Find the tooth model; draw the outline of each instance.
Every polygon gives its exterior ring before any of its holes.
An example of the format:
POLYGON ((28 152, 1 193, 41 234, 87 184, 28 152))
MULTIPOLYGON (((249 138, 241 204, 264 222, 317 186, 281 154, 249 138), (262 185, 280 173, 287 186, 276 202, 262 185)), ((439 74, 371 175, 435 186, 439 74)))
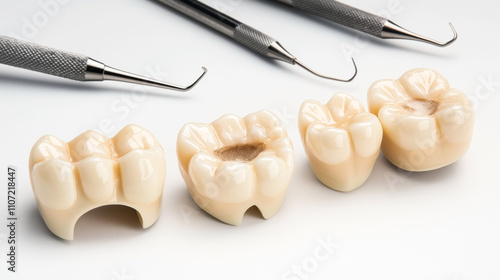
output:
POLYGON ((187 123, 178 134, 177 145, 177 152, 180 170, 189 191, 194 201, 204 210, 219 220, 232 225, 237 225, 241 223, 244 213, 252 206, 257 206, 264 218, 268 219, 278 211, 281 205, 292 176, 294 167, 294 157, 292 144, 284 127, 274 115, 266 111, 261 111, 242 118, 232 115, 225 115, 210 124, 187 123))
POLYGON ((37 202, 40 213, 48 228, 56 235, 64 239, 73 240, 75 224, 82 215, 95 208, 107 205, 124 205, 135 209, 144 228, 151 226, 157 219, 160 213, 166 165, 162 147, 151 133, 139 126, 129 125, 121 130, 116 136, 110 139, 93 130, 85 132, 70 142, 66 143, 53 136, 48 135, 41 137, 31 150, 29 164, 32 188, 37 202))
POLYGON ((311 167, 315 175, 323 184, 337 191, 350 191, 362 185, 369 176, 379 153, 383 134, 381 126, 376 116, 366 111, 361 103, 356 99, 344 93, 339 93, 334 95, 326 105, 313 100, 308 100, 303 103, 299 111, 298 124, 303 145, 311 167))
POLYGON ((398 167, 410 171, 423 171, 436 169, 450 164, 457 160, 467 151, 472 137, 474 124, 474 116, 471 104, 465 94, 456 89, 450 88, 447 80, 441 74, 429 69, 415 69, 404 74, 397 80, 381 80, 374 83, 368 90, 368 102, 370 111, 378 116, 383 127, 384 135, 382 143, 382 150, 387 159, 398 167))

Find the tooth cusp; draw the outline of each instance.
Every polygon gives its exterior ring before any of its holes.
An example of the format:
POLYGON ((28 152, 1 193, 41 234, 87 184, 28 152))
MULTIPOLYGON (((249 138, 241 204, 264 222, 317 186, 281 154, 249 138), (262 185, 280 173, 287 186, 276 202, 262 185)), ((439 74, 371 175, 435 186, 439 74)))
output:
POLYGON ((136 125, 128 125, 118 132, 113 139, 113 143, 115 151, 118 156, 124 156, 129 152, 135 150, 147 150, 155 148, 161 146, 153 135, 148 131, 136 125))
POLYGON ((225 115, 208 125, 196 124, 187 124, 183 126, 177 139, 177 152, 180 168, 187 187, 194 201, 204 210, 219 220, 232 225, 237 225, 241 223, 244 214, 250 207, 257 205, 266 220, 275 214, 280 207, 293 172, 294 163, 293 148, 284 127, 272 113, 265 111, 261 111, 242 118, 232 115, 225 115))
POLYGON ((69 150, 68 145, 56 137, 50 135, 46 135, 41 137, 33 147, 30 154, 30 166, 48 159, 59 159, 63 161, 70 161, 70 154, 69 150))
POLYGON ((441 74, 429 69, 415 69, 404 74, 397 80, 382 80, 374 83, 368 90, 368 100, 370 111, 378 116, 382 125, 384 134, 382 148, 384 155, 394 164, 403 169, 411 171, 424 171, 436 169, 453 163, 467 151, 471 141, 474 123, 474 118, 471 103, 463 93, 450 87, 448 82, 441 74), (394 96, 392 92, 400 92, 394 96))
POLYGON ((75 162, 81 161, 86 158, 94 156, 99 157, 106 158, 110 158, 112 155, 111 140, 108 138, 95 131, 86 131, 70 142, 69 145, 71 153, 72 160, 75 162))

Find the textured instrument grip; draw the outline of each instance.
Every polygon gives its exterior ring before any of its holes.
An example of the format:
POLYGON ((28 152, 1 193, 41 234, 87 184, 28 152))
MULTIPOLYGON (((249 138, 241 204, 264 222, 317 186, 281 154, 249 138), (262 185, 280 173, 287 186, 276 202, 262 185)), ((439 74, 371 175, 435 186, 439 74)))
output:
POLYGON ((65 52, 31 43, 18 40, 10 37, 0 36, 0 63, 57 76, 74 80, 84 81, 88 57, 82 55, 65 52))
POLYGON ((273 44, 276 40, 269 36, 249 26, 244 24, 240 24, 234 31, 234 39, 240 43, 261 54, 267 56, 269 47, 273 44))
POLYGON ((342 3, 332 0, 291 0, 292 5, 297 8, 323 18, 375 36, 380 37, 382 30, 387 19, 364 11, 342 3))

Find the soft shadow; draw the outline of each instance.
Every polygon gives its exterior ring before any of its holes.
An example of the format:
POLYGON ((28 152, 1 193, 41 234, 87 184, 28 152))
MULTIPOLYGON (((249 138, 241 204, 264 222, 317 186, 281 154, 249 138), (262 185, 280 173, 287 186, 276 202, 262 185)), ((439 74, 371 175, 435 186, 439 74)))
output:
POLYGON ((211 215, 206 212, 197 205, 191 196, 185 185, 183 185, 178 187, 170 189, 168 200, 174 201, 179 205, 183 204, 184 206, 188 207, 186 211, 195 211, 182 216, 183 219, 189 219, 183 222, 188 226, 198 226, 209 220, 226 225, 226 224, 215 218, 211 215))
POLYGON ((252 206, 248 209, 247 210, 244 215, 244 218, 243 223, 245 219, 245 217, 253 219, 264 220, 263 216, 261 212, 258 207, 254 205, 255 206, 252 206))
MULTIPOLYGON (((82 82, 69 80, 62 78, 59 80, 45 79, 29 77, 29 78, 0 72, 0 84, 6 84, 19 85, 23 87, 30 87, 38 89, 42 87, 47 88, 72 91, 77 92, 85 92, 85 94, 101 94, 105 92, 124 93, 131 93, 134 86, 142 86, 128 83, 123 83, 111 81, 82 82), (108 83, 113 85, 113 83, 120 84, 120 87, 115 87, 107 86, 108 83)), ((153 96, 160 96, 172 98, 185 98, 191 96, 185 92, 151 87, 147 87, 148 89, 147 94, 153 96)))
POLYGON ((97 240, 102 241, 113 240, 136 236, 140 234, 144 231, 141 224, 136 210, 129 207, 117 205, 110 205, 97 208, 86 213, 79 219, 75 227, 74 239, 78 241, 97 240))
MULTIPOLYGON (((207 222, 211 223, 215 223, 217 227, 235 228, 235 226, 224 222, 214 217, 206 212, 197 205, 194 201, 189 193, 184 186, 170 190, 170 194, 168 200, 175 201, 179 204, 183 204, 191 209, 197 213, 191 214, 183 218, 188 218, 188 221, 184 221, 187 227, 202 227, 206 230, 207 222)), ((238 227, 259 223, 265 221, 258 207, 254 205, 249 208, 244 214, 242 222, 238 227)))
POLYGON ((54 234, 49 230, 40 214, 40 213, 36 204, 35 204, 31 207, 30 211, 31 215, 30 216, 30 222, 26 224, 28 224, 29 230, 31 232, 38 232, 36 233, 42 235, 46 238, 50 238, 53 241, 65 243, 68 243, 68 241, 60 238, 54 234))
POLYGON ((332 190, 324 184, 317 178, 312 169, 310 165, 308 160, 306 160, 301 162, 300 163, 296 162, 296 165, 294 177, 300 177, 304 182, 308 182, 307 188, 308 187, 314 188, 321 191, 328 190, 332 190))
POLYGON ((58 80, 35 78, 31 77, 29 78, 17 75, 13 75, 5 73, 0 73, 0 83, 4 84, 8 84, 19 85, 37 88, 41 87, 61 89, 61 90, 84 91, 92 91, 96 92, 103 91, 121 91, 118 89, 110 88, 106 89, 106 88, 99 87, 93 84, 87 84, 87 83, 68 80, 58 80))
MULTIPOLYGON (((400 168, 394 165, 388 160, 383 156, 384 165, 396 176, 405 181, 414 182, 427 183, 435 183, 443 181, 449 180, 449 178, 455 175, 460 162, 458 161, 449 165, 433 170, 426 171, 420 172, 407 171, 400 168)), ((400 184, 404 185, 404 181, 400 184)))

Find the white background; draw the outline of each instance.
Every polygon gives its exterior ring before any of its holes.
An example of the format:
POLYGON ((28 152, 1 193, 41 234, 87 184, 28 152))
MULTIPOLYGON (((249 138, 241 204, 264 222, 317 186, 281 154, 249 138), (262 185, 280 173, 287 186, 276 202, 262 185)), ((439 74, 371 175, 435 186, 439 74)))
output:
POLYGON ((142 0, 65 0, 46 11, 37 0, 24 1, 0 1, 0 33, 69 51, 86 54, 111 66, 180 84, 188 83, 201 72, 201 65, 208 68, 208 74, 191 92, 183 93, 113 82, 80 83, 0 65, 0 187, 0 218, 6 221, 7 165, 18 167, 18 274, 6 272, 7 227, 0 226, 0 279, 86 279, 119 280, 142 279, 420 279, 439 280, 500 279, 500 151, 499 114, 500 71, 498 2, 483 0, 474 1, 350 0, 351 5, 389 17, 402 26, 437 39, 446 40, 452 35, 447 22, 453 22, 460 38, 446 49, 415 42, 379 40, 303 14, 271 1, 233 0, 209 0, 205 2, 276 38, 292 53, 319 71, 346 78, 353 71, 348 57, 353 56, 358 63, 359 75, 350 83, 333 82, 315 77, 297 66, 267 60, 211 30, 152 1, 142 0), (374 81, 384 78, 397 78, 406 71, 418 67, 433 68, 447 77, 452 86, 465 92, 475 103, 476 125, 470 150, 457 162, 439 170, 416 174, 395 169, 381 154, 367 183, 351 193, 339 193, 319 184, 310 169, 298 134, 296 116, 301 103, 308 98, 326 102, 335 92, 346 92, 366 103, 366 91, 374 81), (48 231, 38 212, 29 182, 28 157, 32 146, 43 134, 52 134, 68 142, 87 129, 96 129, 111 137, 129 122, 141 125, 154 133, 163 146, 167 160, 167 171, 161 216, 153 227, 143 231, 133 209, 112 207, 92 211, 77 222, 74 242, 63 241, 48 231), (183 124, 189 122, 210 122, 227 113, 243 116, 262 109, 270 110, 282 119, 294 144, 296 169, 283 206, 270 221, 248 212, 240 226, 229 226, 207 215, 193 203, 178 170, 175 149, 177 133, 183 124), (329 250, 320 246, 330 242, 329 250))

